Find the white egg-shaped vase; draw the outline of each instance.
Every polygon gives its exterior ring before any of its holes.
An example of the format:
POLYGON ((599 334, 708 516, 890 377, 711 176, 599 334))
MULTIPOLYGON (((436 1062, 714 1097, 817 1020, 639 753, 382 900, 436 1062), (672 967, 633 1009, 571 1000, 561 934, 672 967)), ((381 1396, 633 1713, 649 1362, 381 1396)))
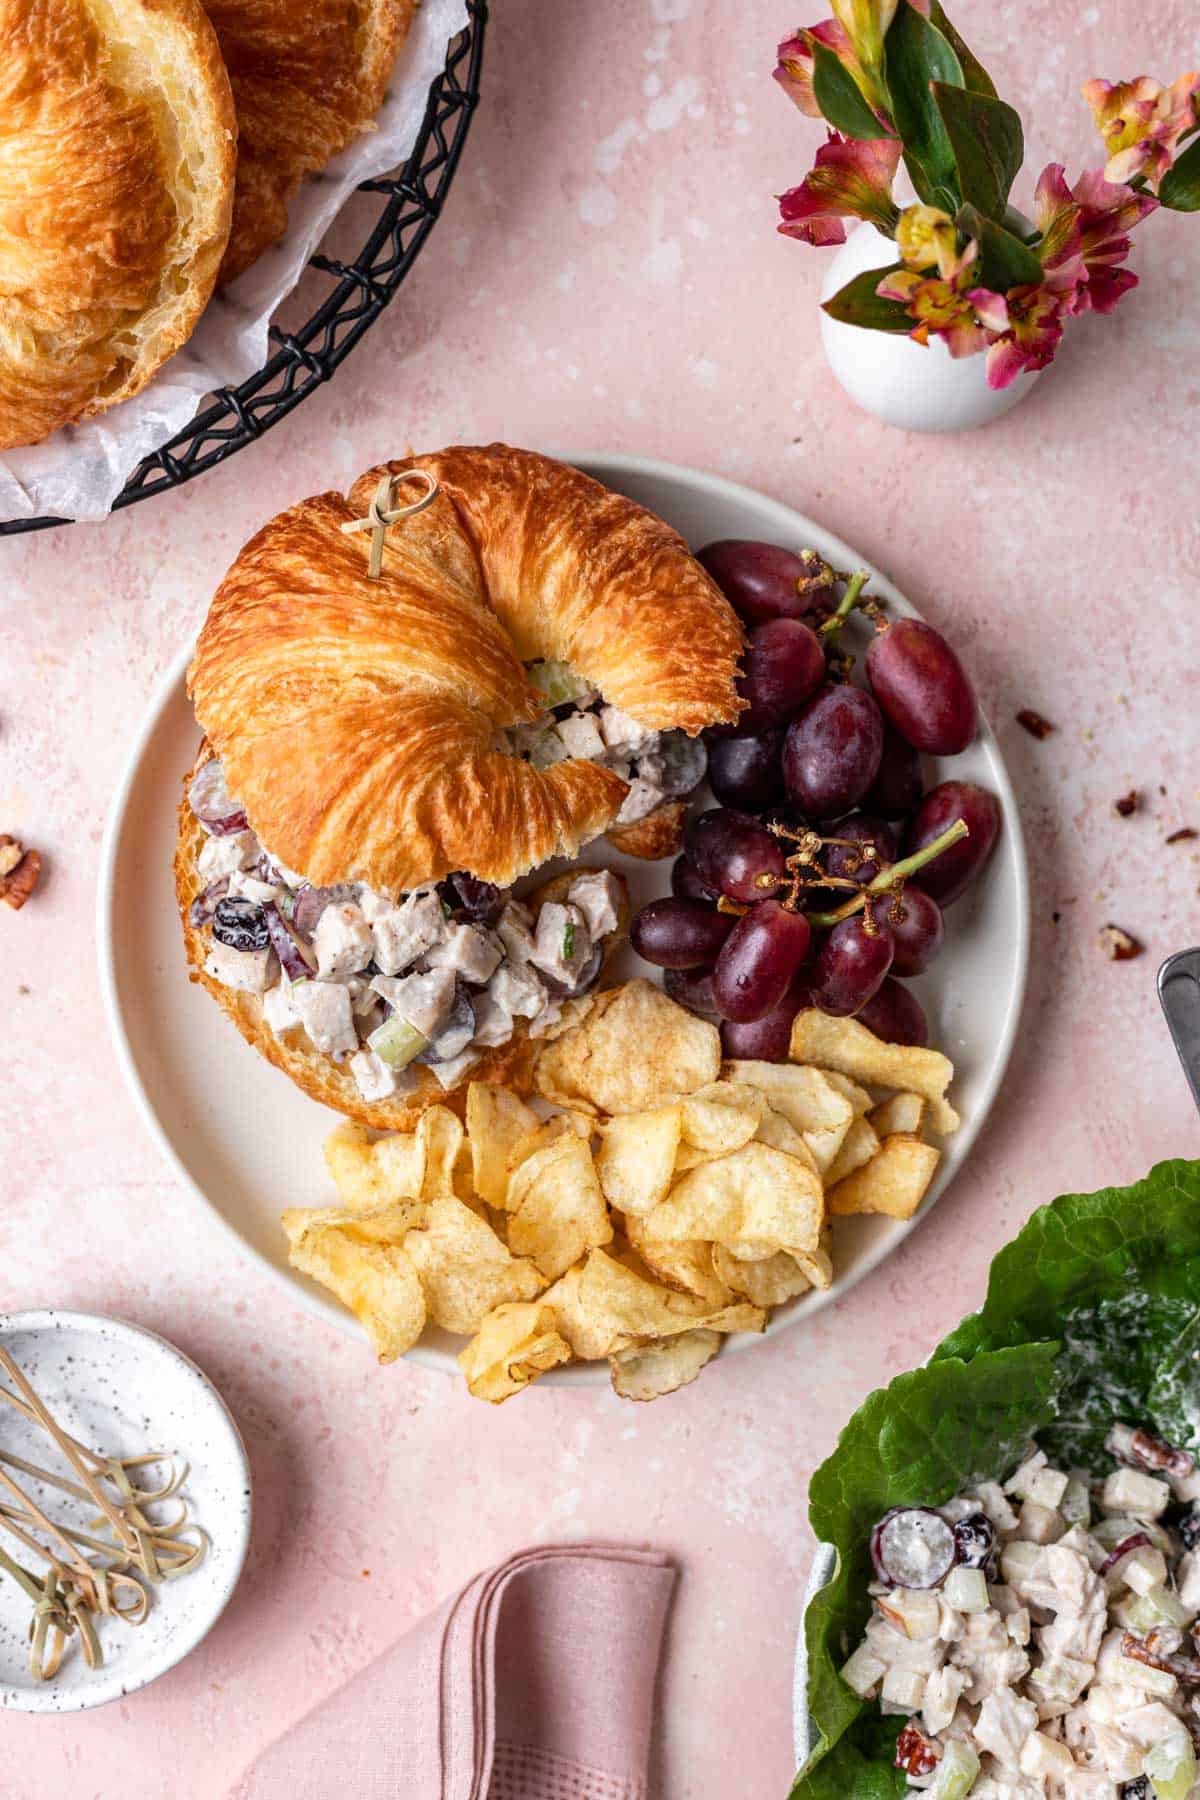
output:
MULTIPOLYGON (((1005 415, 1031 391, 1038 373, 1022 373, 1005 389, 988 388, 984 354, 955 359, 938 338, 923 346, 903 335, 876 331, 834 320, 823 309, 820 314, 822 341, 829 367, 853 403, 885 423, 903 430, 925 433, 946 433, 973 430, 1005 415)), ((850 233, 829 264, 820 294, 824 302, 856 276, 873 267, 883 268, 896 262, 895 244, 864 222, 850 233)))

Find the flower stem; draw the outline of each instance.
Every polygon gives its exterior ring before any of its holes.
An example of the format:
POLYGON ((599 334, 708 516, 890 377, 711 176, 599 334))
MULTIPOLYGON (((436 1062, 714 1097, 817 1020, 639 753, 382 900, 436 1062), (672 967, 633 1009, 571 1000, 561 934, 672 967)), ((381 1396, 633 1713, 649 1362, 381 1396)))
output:
POLYGON ((870 578, 868 571, 858 570, 848 580, 845 592, 836 610, 819 628, 818 635, 822 637, 833 636, 839 631, 858 603, 864 589, 870 578))
POLYGON ((933 860, 952 845, 971 835, 965 821, 960 818, 923 849, 881 871, 859 891, 855 898, 839 909, 825 913, 811 912, 806 915, 810 925, 821 928, 832 927, 864 908, 868 897, 888 892, 933 860))

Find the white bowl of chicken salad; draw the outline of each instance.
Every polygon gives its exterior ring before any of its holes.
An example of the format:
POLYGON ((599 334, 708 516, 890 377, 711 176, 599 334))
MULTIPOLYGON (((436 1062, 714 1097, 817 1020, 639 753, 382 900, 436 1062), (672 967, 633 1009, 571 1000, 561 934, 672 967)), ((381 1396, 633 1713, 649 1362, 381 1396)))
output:
POLYGON ((805 1604, 796 1664, 796 1800, 871 1800, 918 1791, 946 1800, 1196 1800, 1200 1786, 1200 1163, 1163 1163, 1134 1188, 1068 1196, 1041 1210, 994 1263, 987 1301, 916 1370, 869 1397, 810 1486, 812 1526, 821 1539, 805 1604))
MULTIPOLYGON (((220 1010, 188 977, 172 875, 181 775, 196 758, 200 732, 183 686, 191 645, 164 674, 114 800, 102 855, 97 921, 101 978, 114 1043, 138 1108, 179 1178, 306 1307, 340 1329, 360 1330, 351 1314, 290 1265, 279 1215, 288 1209, 330 1206, 333 1195, 322 1149, 340 1114, 310 1098, 234 1036, 220 1010)), ((370 1042, 397 1016, 411 1027, 415 1000, 429 1000, 421 1034, 431 1045, 412 1059, 419 1080, 471 1078, 458 1057, 499 1050, 514 1018, 531 1038, 555 1027, 563 999, 592 987, 608 928, 613 876, 624 885, 632 912, 669 892, 671 863, 627 856, 605 839, 585 846, 579 861, 602 875, 587 891, 571 891, 582 871, 553 861, 502 899, 502 916, 472 917, 472 908, 495 907, 495 894, 416 895, 380 904, 372 895, 317 896, 326 908, 309 933, 311 953, 325 970, 314 997, 330 1008, 331 1066, 355 1082, 354 1099, 385 1106, 403 1097, 411 1072, 370 1042), (512 936, 521 952, 469 971, 474 1025, 453 1013, 465 956, 492 956, 512 936), (530 905, 531 894, 560 877, 571 881, 546 906, 530 905), (397 981, 424 985, 397 1007, 397 981)), ((775 1309, 768 1334, 827 1304, 881 1263, 947 1190, 969 1155, 1002 1082, 1019 1018, 1028 958, 1028 888, 1018 808, 994 737, 986 726, 954 767, 998 795, 1004 823, 987 880, 953 910, 947 953, 912 985, 930 1019, 932 1039, 956 1065, 952 1099, 964 1123, 950 1140, 917 1220, 864 1216, 837 1221, 834 1284, 775 1309)), ((285 1033, 290 1023, 279 973, 296 933, 217 950, 221 937, 237 938, 241 912, 255 916, 301 904, 301 890, 265 845, 233 827, 237 797, 214 788, 195 797, 221 828, 198 840, 206 862, 193 899, 202 949, 232 977, 258 983, 285 1033)), ((819 525, 775 501, 719 478, 638 458, 566 456, 569 460, 668 520, 695 546, 726 536, 811 546, 838 567, 863 561, 819 525)), ((695 781, 695 768, 674 765, 676 751, 695 757, 695 744, 672 733, 652 743, 629 735, 632 724, 585 695, 570 704, 553 691, 555 740, 549 754, 594 755, 629 768, 630 796, 624 822, 635 826, 695 781)), ((431 1326, 410 1356, 453 1373, 461 1341, 431 1326)), ((545 1382, 586 1385, 607 1381, 605 1366, 581 1363, 549 1371, 545 1382)), ((625 946, 605 969, 605 981, 659 975, 625 946)), ((899 613, 914 610, 881 574, 874 585, 899 613)), ((734 1350, 760 1341, 747 1335, 730 1340, 734 1350)))

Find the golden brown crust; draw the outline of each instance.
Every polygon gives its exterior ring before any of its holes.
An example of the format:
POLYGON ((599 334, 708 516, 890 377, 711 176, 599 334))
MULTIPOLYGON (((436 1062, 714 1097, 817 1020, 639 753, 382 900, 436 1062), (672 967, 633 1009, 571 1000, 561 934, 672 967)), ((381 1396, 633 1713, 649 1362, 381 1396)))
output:
POLYGON ((366 535, 344 535, 342 524, 365 515, 382 471, 363 476, 347 501, 330 493, 303 502, 269 522, 240 553, 213 599, 188 679, 196 711, 257 834, 286 863, 320 884, 359 880, 385 892, 406 891, 462 869, 505 886, 557 855, 571 856, 613 823, 627 790, 620 776, 592 762, 569 760, 540 771, 495 744, 496 732, 536 719, 542 705, 521 664, 541 656, 570 661, 614 702, 648 725, 692 730, 738 715, 735 676, 743 638, 734 613, 678 535, 653 516, 575 470, 534 453, 494 446, 415 459, 443 484, 435 503, 387 533, 381 579, 368 580, 366 535))
POLYGON ((641 860, 659 860, 677 855, 682 848, 684 825, 690 801, 686 800, 665 801, 643 818, 628 824, 612 827, 607 834, 608 840, 619 851, 641 860))
MULTIPOLYGON (((202 743, 193 767, 187 773, 178 813, 178 832, 174 868, 175 887, 191 981, 201 983, 235 1025, 244 1039, 312 1098, 362 1124, 380 1130, 410 1130, 425 1108, 437 1102, 462 1112, 470 1082, 502 1083, 522 1095, 532 1092, 532 1072, 539 1045, 528 1037, 526 1023, 520 1020, 511 1044, 486 1051, 458 1088, 445 1091, 428 1068, 415 1068, 420 1085, 418 1092, 375 1103, 364 1100, 348 1070, 311 1048, 302 1030, 281 1041, 265 1021, 260 997, 230 989, 204 972, 207 945, 204 932, 190 923, 190 906, 203 887, 196 861, 206 835, 188 805, 187 790, 195 771, 212 756, 208 743, 202 743)), ((549 880, 528 897, 537 905, 561 898, 582 869, 576 868, 549 880)), ((623 881, 623 904, 617 930, 605 944, 606 965, 628 933, 630 909, 623 881)))
POLYGON ((232 231, 219 276, 223 284, 234 280, 286 231, 289 205, 305 177, 318 172, 371 124, 382 103, 395 61, 412 23, 415 0, 204 0, 230 73, 240 136, 232 231))
POLYGON ((143 389, 162 363, 186 341, 210 296, 229 234, 236 158, 236 122, 229 82, 212 27, 194 0, 0 0, 0 449, 37 442, 59 427, 100 411, 143 389))

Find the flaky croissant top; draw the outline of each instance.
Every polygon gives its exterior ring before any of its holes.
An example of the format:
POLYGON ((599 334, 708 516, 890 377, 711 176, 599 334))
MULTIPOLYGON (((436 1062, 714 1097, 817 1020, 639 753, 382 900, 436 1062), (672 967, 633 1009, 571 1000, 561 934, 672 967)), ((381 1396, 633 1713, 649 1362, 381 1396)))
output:
POLYGON ((535 453, 500 445, 455 448, 368 471, 349 493, 316 495, 274 518, 244 547, 216 593, 188 677, 198 718, 259 838, 288 866, 320 885, 359 880, 386 891, 408 890, 462 869, 505 886, 558 853, 570 855, 613 823, 627 789, 614 770, 572 759, 540 771, 509 752, 499 734, 537 717, 543 705, 522 665, 539 657, 567 662, 611 702, 650 728, 697 731, 737 717, 736 674, 743 636, 733 611, 677 533, 649 512, 574 469, 535 453), (430 507, 387 530, 380 580, 367 578, 368 536, 343 534, 342 524, 365 516, 382 474, 415 466, 433 475, 441 490, 430 507))

